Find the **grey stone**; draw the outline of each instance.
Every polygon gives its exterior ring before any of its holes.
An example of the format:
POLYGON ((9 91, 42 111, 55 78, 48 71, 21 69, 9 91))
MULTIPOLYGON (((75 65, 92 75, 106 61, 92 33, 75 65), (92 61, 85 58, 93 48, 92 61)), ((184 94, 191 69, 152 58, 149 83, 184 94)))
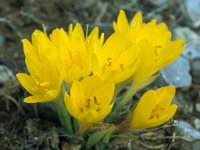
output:
MULTIPOLYGON (((180 120, 177 126, 174 130, 177 136, 179 136, 184 137, 190 139, 188 140, 199 139, 200 137, 200 132, 192 127, 191 125, 184 121, 180 120)), ((200 141, 194 141, 190 142, 185 140, 180 140, 179 145, 180 143, 180 149, 187 150, 189 149, 194 150, 199 150, 200 146, 200 141)))
POLYGON ((176 60, 176 61, 171 64, 160 71, 163 78, 169 85, 172 85, 179 88, 180 87, 187 87, 191 85, 192 80, 191 76, 189 72, 190 71, 190 67, 189 63, 187 59, 181 56, 176 60))
POLYGON ((7 67, 3 65, 0 65, 0 83, 3 84, 9 80, 15 80, 16 79, 11 70, 7 67))
POLYGON ((185 12, 185 14, 188 19, 188 25, 192 26, 192 27, 196 28, 200 26, 200 10, 199 12, 200 8, 200 0, 185 0, 183 1, 184 5, 184 8, 182 10, 184 14, 185 12))
POLYGON ((196 45, 193 45, 189 46, 183 51, 182 55, 186 57, 187 59, 192 60, 196 58, 200 58, 200 44, 196 45))
POLYGON ((188 46, 193 45, 200 44, 200 36, 195 32, 189 28, 187 27, 176 27, 173 31, 173 35, 175 39, 179 38, 183 38, 185 42, 187 45, 188 46))

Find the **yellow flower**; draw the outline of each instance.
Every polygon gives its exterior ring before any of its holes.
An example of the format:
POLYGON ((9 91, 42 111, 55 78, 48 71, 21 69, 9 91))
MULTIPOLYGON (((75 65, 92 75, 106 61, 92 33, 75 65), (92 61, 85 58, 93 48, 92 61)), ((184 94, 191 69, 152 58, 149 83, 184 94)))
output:
POLYGON ((23 73, 19 73, 16 75, 19 81, 24 87, 32 96, 30 96, 24 99, 25 102, 30 103, 44 102, 51 101, 55 100, 59 93, 62 81, 62 75, 58 70, 56 62, 55 62, 58 57, 54 51, 53 45, 52 47, 47 36, 42 32, 38 30, 36 30, 32 35, 32 44, 26 39, 22 40, 23 44, 24 51, 26 64, 29 71, 30 75, 25 74, 23 73))
POLYGON ((81 81, 74 81, 70 90, 70 97, 66 96, 65 102, 67 109, 71 115, 75 118, 76 118, 79 123, 79 134, 82 134, 93 124, 103 120, 110 112, 113 106, 112 99, 114 92, 114 84, 103 81, 102 79, 96 76, 91 76, 83 78, 81 81))
POLYGON ((132 76, 137 68, 137 67, 139 63, 140 57, 137 45, 134 43, 128 43, 126 39, 122 38, 126 35, 123 33, 113 33, 106 41, 104 45, 98 44, 95 45, 94 51, 94 55, 92 59, 93 61, 93 74, 97 75, 101 77, 105 80, 114 81, 112 82, 118 83, 122 82, 126 80, 132 76))
POLYGON ((184 43, 182 39, 178 39, 174 41, 171 41, 171 34, 168 30, 166 25, 163 23, 156 25, 156 21, 154 20, 149 23, 145 25, 144 25, 139 34, 138 38, 138 42, 139 48, 142 54, 141 59, 142 57, 141 62, 135 74, 134 75, 134 80, 135 84, 139 83, 144 80, 148 78, 164 67, 176 60, 179 55, 181 54, 184 49, 184 43))
POLYGON ((137 45, 141 55, 141 60, 139 65, 134 75, 134 84, 138 84, 150 77, 155 73, 175 60, 182 52, 184 48, 183 40, 182 39, 178 39, 174 41, 171 41, 171 34, 167 27, 165 23, 162 23, 156 24, 156 20, 153 20, 147 24, 142 22, 142 16, 140 12, 137 13, 132 20, 130 24, 130 26, 128 22, 124 11, 122 10, 121 10, 118 17, 117 23, 113 22, 115 23, 113 25, 116 33, 124 33, 121 39, 126 39, 129 43, 133 43, 137 45))
POLYGON ((63 28, 54 30, 50 36, 52 43, 60 52, 60 60, 58 60, 62 63, 64 76, 64 80, 70 85, 75 80, 81 79, 82 78, 91 74, 91 55, 94 42, 93 41, 97 40, 99 35, 99 31, 97 27, 93 29, 89 36, 86 35, 86 38, 85 36, 81 25, 77 23, 74 29, 73 29, 72 25, 69 26, 69 30, 68 34, 62 29, 63 28))
POLYGON ((58 95, 62 81, 65 80, 70 87, 72 81, 80 79, 91 74, 91 52, 94 46, 93 45, 95 40, 103 41, 103 34, 99 40, 99 31, 97 27, 93 29, 89 36, 85 37, 84 33, 80 24, 76 24, 74 30, 70 24, 69 29, 68 35, 63 29, 54 29, 49 39, 46 34, 39 30, 35 30, 32 35, 32 44, 26 39, 22 39, 24 49, 25 59, 26 65, 30 74, 31 75, 27 75, 22 73, 17 74, 17 77, 26 90, 33 95, 25 99, 24 101, 30 103, 53 101, 58 95))
POLYGON ((175 88, 171 86, 165 86, 167 87, 163 87, 156 90, 150 90, 145 93, 140 100, 136 107, 131 114, 129 119, 130 125, 129 130, 138 129, 155 127, 161 125, 171 119, 174 115, 176 111, 177 107, 177 105, 175 104, 171 104, 171 102, 175 94, 175 88))

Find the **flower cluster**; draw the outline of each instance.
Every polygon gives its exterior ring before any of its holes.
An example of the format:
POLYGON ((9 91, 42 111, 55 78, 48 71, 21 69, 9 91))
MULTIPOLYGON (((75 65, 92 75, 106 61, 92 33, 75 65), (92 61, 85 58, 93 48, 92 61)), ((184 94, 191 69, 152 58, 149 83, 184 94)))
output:
MULTIPOLYGON (((112 123, 117 117, 119 113, 135 93, 139 90, 150 84, 157 76, 158 71, 172 62, 180 55, 184 48, 184 44, 182 39, 178 39, 174 41, 171 40, 171 34, 165 23, 157 23, 155 19, 147 23, 143 22, 141 13, 139 12, 134 16, 130 23, 128 21, 124 11, 121 9, 117 21, 113 23, 114 31, 108 39, 104 40, 104 34, 99 32, 98 27, 95 27, 88 35, 88 31, 84 33, 82 26, 78 23, 74 26, 69 24, 68 32, 61 28, 55 29, 49 36, 44 32, 37 30, 33 32, 31 42, 26 39, 22 39, 26 65, 30 74, 17 73, 18 80, 31 95, 23 100, 28 103, 53 102, 57 107, 59 117, 63 125, 70 134, 77 133, 81 136, 88 131, 91 127, 100 122, 112 123), (123 96, 119 95, 120 91, 127 85, 130 85, 129 89, 125 92, 123 96), (74 119, 74 123, 70 122, 74 119)), ((171 119, 176 112, 177 106, 171 102, 175 94, 175 87, 168 86, 153 90, 147 91, 141 98, 138 103, 125 120, 115 129, 124 131, 155 127, 161 125, 171 119)))

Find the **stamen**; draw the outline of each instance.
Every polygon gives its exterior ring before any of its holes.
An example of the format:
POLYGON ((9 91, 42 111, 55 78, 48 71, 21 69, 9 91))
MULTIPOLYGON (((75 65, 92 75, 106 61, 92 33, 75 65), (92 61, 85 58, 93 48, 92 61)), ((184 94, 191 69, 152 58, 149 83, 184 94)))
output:
POLYGON ((121 65, 120 63, 120 67, 123 72, 124 69, 122 63, 121 65))
POLYGON ((151 119, 155 117, 158 118, 160 117, 160 113, 164 110, 166 109, 164 108, 159 106, 159 104, 156 104, 152 111, 151 117, 148 118, 151 119))
POLYGON ((108 67, 111 66, 112 62, 109 62, 108 66, 107 64, 108 67))
POLYGON ((83 112, 83 110, 84 109, 80 108, 80 111, 83 112))
POLYGON ((102 69, 105 70, 106 64, 105 64, 102 69))
POLYGON ((160 48, 162 48, 162 46, 158 45, 153 48, 155 48, 154 51, 156 56, 160 55, 159 54, 157 49, 160 48))
POLYGON ((88 99, 87 102, 86 107, 89 108, 90 106, 90 101, 92 100, 88 99))
POLYGON ((94 95, 94 102, 97 106, 98 102, 97 99, 94 95))
POLYGON ((165 108, 159 107, 160 110, 165 110, 165 108))
POLYGON ((106 59, 108 60, 106 61, 109 61, 113 59, 110 57, 106 59))
POLYGON ((156 109, 155 107, 156 111, 158 108, 158 104, 156 104, 156 109))
POLYGON ((157 49, 154 49, 155 55, 158 56, 158 52, 157 49))
POLYGON ((161 45, 157 45, 157 46, 154 47, 156 48, 162 48, 162 46, 161 45))
POLYGON ((95 111, 99 112, 100 111, 100 107, 95 111))
POLYGON ((43 82, 39 84, 41 87, 44 87, 49 85, 51 83, 47 82, 43 82))
POLYGON ((151 119, 152 119, 156 116, 154 115, 153 115, 148 118, 151 119))

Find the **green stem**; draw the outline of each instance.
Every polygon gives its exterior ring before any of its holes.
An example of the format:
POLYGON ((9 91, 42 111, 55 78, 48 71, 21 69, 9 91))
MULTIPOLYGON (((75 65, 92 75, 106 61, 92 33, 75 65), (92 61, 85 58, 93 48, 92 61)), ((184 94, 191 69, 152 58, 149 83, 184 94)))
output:
POLYGON ((71 117, 65 106, 64 101, 65 89, 63 84, 61 90, 60 94, 57 99, 54 103, 56 107, 60 122, 62 126, 66 131, 69 134, 73 134, 73 130, 72 125, 71 117))
POLYGON ((72 119, 73 121, 73 125, 75 134, 78 130, 79 128, 79 126, 78 121, 74 118, 72 119))
POLYGON ((129 89, 126 93, 124 97, 120 100, 118 101, 120 102, 117 102, 113 110, 109 116, 106 121, 108 123, 112 123, 114 119, 118 116, 119 113, 124 107, 131 98, 137 91, 137 89, 133 83, 132 83, 131 87, 129 89))
POLYGON ((78 134, 79 135, 81 136, 84 135, 85 132, 89 129, 92 124, 79 123, 79 127, 78 134))

